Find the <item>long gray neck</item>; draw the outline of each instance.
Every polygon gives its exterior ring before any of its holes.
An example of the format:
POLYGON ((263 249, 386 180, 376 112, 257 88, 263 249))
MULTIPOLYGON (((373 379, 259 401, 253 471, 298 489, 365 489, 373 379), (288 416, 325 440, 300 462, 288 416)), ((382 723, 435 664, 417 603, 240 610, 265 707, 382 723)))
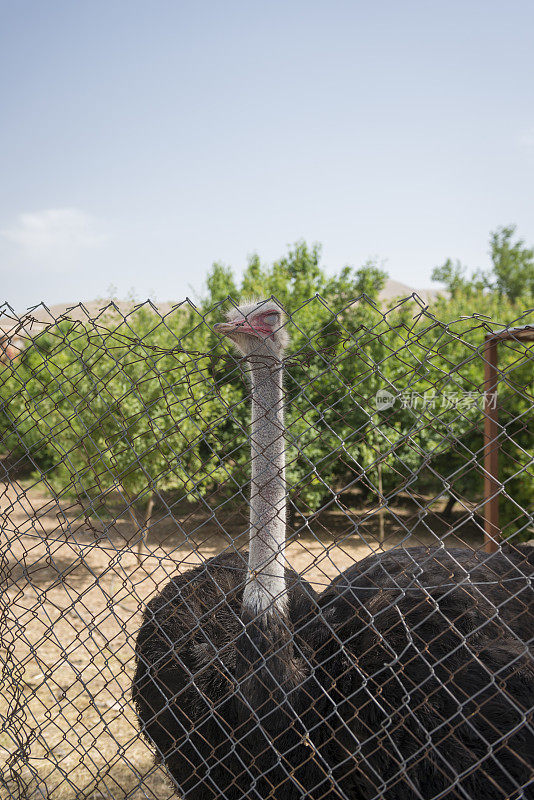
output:
POLYGON ((263 359, 259 357, 250 357, 252 392, 251 458, 250 539, 248 573, 243 598, 243 608, 255 616, 268 609, 285 613, 287 604, 285 573, 286 498, 282 365, 272 357, 263 359))

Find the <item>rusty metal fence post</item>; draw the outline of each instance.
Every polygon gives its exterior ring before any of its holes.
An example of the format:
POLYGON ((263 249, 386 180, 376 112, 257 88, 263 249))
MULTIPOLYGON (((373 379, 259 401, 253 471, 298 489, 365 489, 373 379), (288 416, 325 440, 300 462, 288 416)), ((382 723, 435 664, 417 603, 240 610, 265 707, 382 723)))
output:
POLYGON ((499 523, 499 499, 501 488, 499 480, 499 455, 498 388, 499 380, 498 357, 498 342, 507 340, 534 341, 534 326, 527 326, 519 328, 511 328, 487 334, 484 345, 484 499, 484 512, 485 548, 486 552, 491 553, 497 550, 501 534, 499 523))

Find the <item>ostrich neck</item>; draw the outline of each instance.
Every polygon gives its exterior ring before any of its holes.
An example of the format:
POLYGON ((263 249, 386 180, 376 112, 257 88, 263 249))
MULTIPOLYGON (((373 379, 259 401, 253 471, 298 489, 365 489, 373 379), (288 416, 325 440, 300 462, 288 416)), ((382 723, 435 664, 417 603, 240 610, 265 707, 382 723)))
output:
POLYGON ((259 357, 250 359, 252 392, 250 532, 248 575, 243 597, 243 608, 255 616, 268 609, 286 612, 285 554, 286 511, 285 454, 283 403, 282 365, 271 357, 263 359, 259 357))

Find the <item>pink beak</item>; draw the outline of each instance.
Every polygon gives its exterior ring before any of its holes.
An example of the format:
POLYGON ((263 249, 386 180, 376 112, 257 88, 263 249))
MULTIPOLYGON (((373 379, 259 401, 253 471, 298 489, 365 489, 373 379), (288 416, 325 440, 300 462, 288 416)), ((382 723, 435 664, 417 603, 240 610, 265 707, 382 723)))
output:
POLYGON ((250 325, 246 320, 239 321, 222 323, 217 323, 212 326, 214 330, 224 335, 234 332, 241 332, 258 336, 261 334, 272 335, 272 330, 262 326, 256 328, 250 325))

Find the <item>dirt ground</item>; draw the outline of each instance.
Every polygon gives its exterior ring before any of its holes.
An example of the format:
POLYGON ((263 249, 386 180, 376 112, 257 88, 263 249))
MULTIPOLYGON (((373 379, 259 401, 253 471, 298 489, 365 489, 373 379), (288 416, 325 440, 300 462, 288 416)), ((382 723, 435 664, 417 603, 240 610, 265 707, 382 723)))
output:
MULTIPOLYGON (((148 541, 142 545, 137 559, 138 526, 127 515, 115 517, 112 522, 93 514, 89 520, 82 506, 54 500, 43 488, 21 481, 0 485, 0 501, 3 518, 3 559, 0 570, 3 586, 0 625, 0 649, 3 671, 3 685, 0 703, 0 799, 55 800, 162 800, 174 794, 162 768, 153 766, 153 754, 140 738, 130 700, 134 644, 144 604, 177 571, 185 570, 228 547, 245 545, 246 520, 243 514, 235 515, 221 508, 210 514, 207 507, 190 508, 179 520, 164 509, 156 510, 148 541)), ((384 516, 385 542, 378 542, 378 515, 361 508, 347 509, 337 505, 290 536, 287 552, 290 565, 320 590, 340 571, 380 547, 389 548, 402 541, 405 546, 437 542, 437 536, 445 536, 449 527, 437 516, 402 500, 384 516)), ((447 544, 480 547, 481 529, 462 511, 455 514, 455 535, 448 535, 447 544)))

